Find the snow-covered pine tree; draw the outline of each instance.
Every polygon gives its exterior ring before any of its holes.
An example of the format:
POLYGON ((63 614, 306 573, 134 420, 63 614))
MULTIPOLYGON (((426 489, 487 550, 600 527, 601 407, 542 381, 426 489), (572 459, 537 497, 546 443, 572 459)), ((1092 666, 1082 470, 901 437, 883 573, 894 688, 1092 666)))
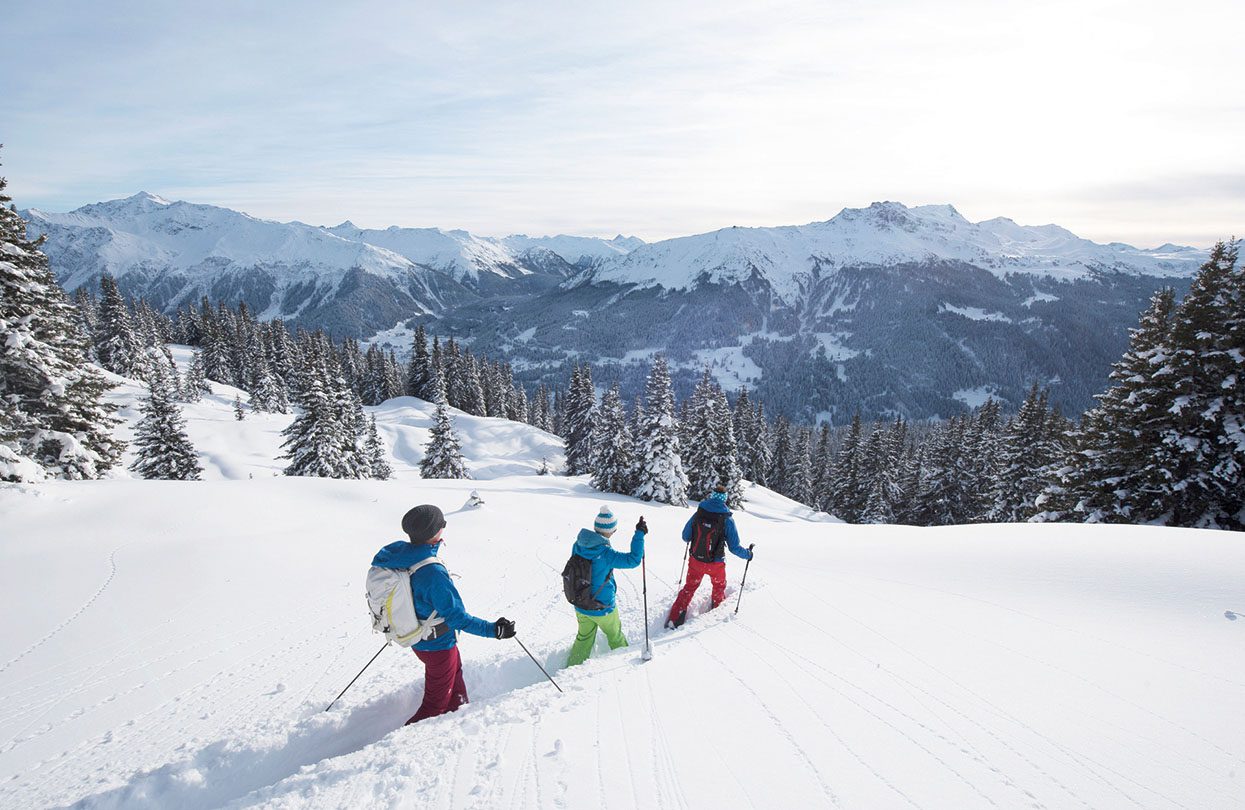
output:
POLYGON ((429 479, 437 478, 464 479, 470 477, 461 450, 461 442, 454 428, 444 390, 438 390, 433 392, 436 404, 430 438, 424 449, 424 456, 420 463, 420 473, 422 478, 429 479))
POLYGON ((121 376, 133 379, 144 379, 146 372, 146 355, 135 330, 128 306, 121 295, 114 278, 104 274, 101 278, 101 300, 98 325, 99 331, 95 339, 96 353, 103 367, 121 376))
POLYGON ((412 340, 412 355, 406 381, 406 395, 430 401, 433 395, 432 378, 433 374, 432 359, 429 351, 426 332, 423 325, 419 323, 416 327, 412 340))
POLYGON ((463 352, 461 360, 462 377, 462 404, 459 408, 469 415, 478 416, 487 416, 487 410, 480 371, 479 364, 469 348, 463 352))
POLYGON ((774 438, 772 459, 767 476, 770 488, 786 496, 790 497, 791 486, 793 477, 792 470, 794 462, 792 446, 791 426, 785 416, 780 415, 773 426, 774 438))
POLYGON ((998 467, 992 494, 993 504, 985 516, 992 522, 1023 522, 1037 511, 1036 502, 1046 484, 1039 473, 1048 460, 1047 427, 1049 416, 1047 404, 1047 392, 1040 390, 1035 382, 1015 417, 1009 423, 1000 442, 998 467))
POLYGON ((464 382, 464 373, 459 348, 454 338, 450 336, 442 348, 442 377, 444 384, 444 394, 448 405, 459 410, 464 410, 463 406, 465 401, 464 382))
POLYGON ((755 417, 747 387, 740 388, 736 398, 735 406, 732 413, 732 419, 738 454, 738 461, 742 476, 750 480, 755 480, 755 473, 752 467, 754 437, 753 432, 753 421, 755 417))
POLYGON ((134 442, 136 457, 130 466, 131 471, 146 479, 173 480, 198 480, 202 472, 195 450, 187 434, 184 419, 176 403, 166 373, 159 365, 151 370, 148 394, 139 407, 143 415, 137 424, 134 442))
POLYGON ((369 422, 364 447, 368 460, 370 478, 378 480, 390 480, 393 476, 393 470, 388 461, 388 451, 378 432, 375 415, 372 415, 369 422))
POLYGON ((681 506, 687 506, 687 479, 682 466, 675 414, 675 406, 668 366, 664 356, 656 355, 645 386, 645 402, 640 421, 640 429, 636 436, 636 485, 635 496, 647 501, 654 501, 681 506))
POLYGON ((635 460, 633 456, 633 439, 621 399, 619 386, 616 382, 603 397, 597 416, 595 430, 595 450, 591 483, 593 487, 604 492, 630 494, 634 487, 635 460))
POLYGON ((738 460, 738 447, 734 432, 734 427, 730 406, 725 394, 721 389, 715 385, 711 405, 711 419, 709 425, 709 435, 713 456, 713 466, 718 483, 726 488, 728 506, 735 509, 742 508, 744 502, 743 475, 738 460))
POLYGON ((90 345, 86 354, 92 359, 96 359, 94 347, 94 336, 97 330, 98 316, 98 303, 87 286, 82 286, 75 291, 72 298, 76 312, 78 325, 82 334, 90 338, 90 345))
POLYGON ((10 204, 5 178, 0 177, 0 404, 0 480, 36 480, 45 476, 73 479, 96 478, 118 463, 124 445, 112 436, 114 409, 101 398, 110 387, 86 359, 87 339, 80 330, 77 313, 53 275, 39 242, 26 238, 26 224, 10 204))
POLYGON ((180 388, 180 397, 184 402, 191 403, 200 401, 203 395, 210 392, 210 387, 206 379, 202 354, 200 351, 194 351, 180 388))
POLYGON ((820 427, 817 440, 812 458, 812 500, 809 505, 822 511, 828 511, 826 507, 830 496, 833 480, 834 455, 831 448, 831 429, 829 423, 823 422, 820 427))
POLYGON ((977 522, 986 520, 993 505, 992 493, 995 480, 1003 422, 1001 402, 990 397, 973 415, 966 430, 965 440, 967 447, 964 463, 967 476, 964 485, 966 505, 972 521, 977 522))
POLYGON ((1245 433, 1241 432, 1245 416, 1241 409, 1245 356, 1241 322, 1245 314, 1245 302, 1242 298, 1244 268, 1237 267, 1239 242, 1217 243, 1191 284, 1190 290, 1173 314, 1169 342, 1169 355, 1154 374, 1173 388, 1172 420, 1164 429, 1152 464, 1172 474, 1164 494, 1172 525, 1245 530, 1245 433))
POLYGON ((695 502, 707 498, 719 483, 715 451, 712 445, 712 421, 715 415, 713 406, 715 384, 707 365, 689 401, 685 401, 680 424, 681 459, 688 482, 687 493, 689 500, 695 502))
POLYGON ((403 396, 405 387, 402 368, 391 348, 385 358, 385 395, 383 401, 403 396))
POLYGON ((386 399, 388 391, 387 373, 385 357, 378 347, 371 345, 364 356, 363 369, 360 382, 360 396, 363 403, 370 406, 378 405, 386 399))
POLYGON ((859 411, 854 416, 841 444, 835 460, 832 475, 834 483, 822 509, 849 523, 854 523, 858 521, 866 505, 859 483, 860 455, 860 447, 862 440, 862 426, 859 411))
POLYGON ((593 423, 596 405, 590 366, 576 366, 572 373, 570 385, 565 398, 566 408, 564 431, 566 450, 567 475, 579 475, 591 472, 593 451, 592 442, 593 423))
POLYGON ((771 428, 765 414, 764 403, 758 401, 754 410, 751 431, 752 445, 751 449, 752 455, 750 465, 752 469, 753 476, 751 480, 758 485, 769 486, 769 471, 772 466, 775 442, 771 428))
POLYGON ((342 467, 340 430, 325 383, 324 374, 310 373, 304 376, 304 387, 299 400, 301 411, 281 433, 286 439, 282 446, 287 451, 278 458, 289 459, 290 463, 283 471, 286 476, 341 478, 342 467))
POLYGON ((245 418, 245 412, 240 394, 236 394, 234 403, 233 404, 233 410, 236 421, 243 421, 245 418))

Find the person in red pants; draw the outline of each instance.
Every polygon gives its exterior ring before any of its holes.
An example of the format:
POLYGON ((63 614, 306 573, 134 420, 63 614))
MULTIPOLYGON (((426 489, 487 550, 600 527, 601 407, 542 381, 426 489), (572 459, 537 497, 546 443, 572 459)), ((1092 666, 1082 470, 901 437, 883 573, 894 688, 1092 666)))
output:
POLYGON ((416 616, 422 621, 437 613, 429 636, 413 646, 413 652, 425 666, 425 683, 423 701, 417 711, 406 724, 454 711, 468 702, 457 641, 457 630, 484 637, 504 639, 515 636, 515 623, 502 617, 492 622, 472 616, 466 609, 443 563, 418 565, 436 556, 441 544, 446 523, 442 511, 434 505, 426 504, 410 509, 403 518, 402 527, 410 541, 397 541, 382 548, 372 561, 374 566, 401 570, 420 566, 409 575, 416 616))
POLYGON ((703 577, 708 576, 712 585, 711 604, 714 609, 725 599, 726 581, 725 548, 729 548, 732 553, 745 560, 751 560, 754 552, 741 546, 736 527, 726 502, 727 494, 724 487, 718 486, 711 495, 700 503, 696 512, 688 521, 682 532, 683 541, 689 544, 688 570, 685 584, 677 596, 666 621, 667 628, 679 628, 686 620, 687 609, 703 577))

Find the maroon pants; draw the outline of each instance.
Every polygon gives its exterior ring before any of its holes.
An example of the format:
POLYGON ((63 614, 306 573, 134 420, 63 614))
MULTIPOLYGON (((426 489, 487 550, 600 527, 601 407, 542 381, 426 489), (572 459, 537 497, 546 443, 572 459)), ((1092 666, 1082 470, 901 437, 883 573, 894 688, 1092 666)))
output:
POLYGON ((686 582, 677 596, 668 618, 671 621, 680 614, 686 611, 703 577, 708 576, 712 585, 711 602, 714 609, 725 599, 726 585, 726 562, 703 563, 689 556, 686 582))
POLYGON ((418 711, 406 723, 410 724, 431 717, 454 711, 469 701, 462 673, 461 660, 457 645, 447 650, 427 651, 414 650, 415 654, 425 664, 425 687, 423 701, 418 711))

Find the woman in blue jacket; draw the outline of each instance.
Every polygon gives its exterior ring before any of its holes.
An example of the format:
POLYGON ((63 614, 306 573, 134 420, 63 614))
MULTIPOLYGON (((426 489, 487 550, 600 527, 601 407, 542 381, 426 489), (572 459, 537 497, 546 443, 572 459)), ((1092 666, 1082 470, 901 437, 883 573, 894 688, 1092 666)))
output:
POLYGON ((615 568, 625 569, 639 567, 644 557, 644 537, 648 529, 642 517, 638 522, 632 540, 629 554, 614 550, 608 542, 617 529, 618 520, 607 506, 602 507, 594 522, 594 530, 582 529, 573 547, 573 553, 591 561, 591 592, 602 608, 590 610, 576 606, 578 632, 568 658, 568 667, 582 663, 590 656, 598 630, 603 631, 611 649, 627 646, 615 602, 616 589, 612 573, 615 568))
MULTIPOLYGON (((435 625, 429 637, 415 644, 412 649, 425 667, 425 686, 422 704, 407 724, 456 710, 468 700, 457 643, 457 630, 484 637, 503 639, 515 636, 515 624, 503 617, 491 622, 472 616, 466 610, 444 564, 429 564, 412 573, 410 580, 416 616, 422 620, 435 613, 445 621, 435 625)), ((446 523, 441 509, 426 503, 409 510, 403 518, 402 527, 410 541, 397 541, 382 548, 373 559, 372 565, 392 569, 406 569, 437 555, 446 523)))

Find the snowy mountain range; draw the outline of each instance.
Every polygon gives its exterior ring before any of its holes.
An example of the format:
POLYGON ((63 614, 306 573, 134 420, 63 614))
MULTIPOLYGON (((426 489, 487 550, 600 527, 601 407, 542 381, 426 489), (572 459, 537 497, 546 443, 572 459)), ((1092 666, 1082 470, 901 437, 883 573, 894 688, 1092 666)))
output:
POLYGON ((619 380, 632 396, 652 355, 667 353, 683 390, 706 364, 726 387, 753 386, 771 407, 794 417, 843 419, 858 409, 869 415, 946 416, 992 394, 1016 404, 1034 381, 1051 388, 1053 400, 1073 414, 1090 404, 1151 293, 1165 285, 1183 288, 1206 254, 1202 249, 1169 245, 1151 249, 1094 243, 1055 225, 1023 226, 1003 217, 972 223, 948 205, 908 207, 893 201, 843 211, 827 221, 783 228, 731 228, 647 244, 633 237, 482 237, 460 230, 417 228, 360 229, 348 221, 332 228, 260 220, 229 209, 167 200, 145 193, 60 214, 26 211, 31 234, 47 234, 46 252, 66 288, 95 284, 104 272, 116 277, 123 291, 168 310, 206 296, 214 301, 245 301, 256 313, 406 348, 410 329, 420 320, 434 332, 453 334, 490 354, 508 356, 522 379, 562 383, 570 360, 588 360, 603 368, 597 383, 619 380))

